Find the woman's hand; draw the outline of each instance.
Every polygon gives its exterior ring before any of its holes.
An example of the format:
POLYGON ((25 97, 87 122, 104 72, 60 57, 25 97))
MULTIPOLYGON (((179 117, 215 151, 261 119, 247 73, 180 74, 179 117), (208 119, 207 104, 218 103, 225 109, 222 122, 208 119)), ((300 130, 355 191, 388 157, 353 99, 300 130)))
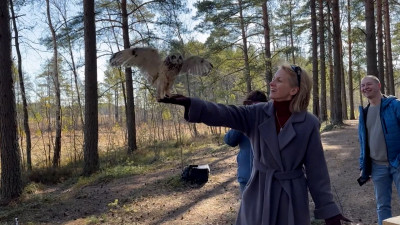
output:
POLYGON ((184 96, 180 94, 175 94, 168 97, 165 97, 161 99, 158 99, 157 101, 162 103, 166 103, 180 105, 184 106, 186 108, 190 106, 191 102, 190 98, 184 96))

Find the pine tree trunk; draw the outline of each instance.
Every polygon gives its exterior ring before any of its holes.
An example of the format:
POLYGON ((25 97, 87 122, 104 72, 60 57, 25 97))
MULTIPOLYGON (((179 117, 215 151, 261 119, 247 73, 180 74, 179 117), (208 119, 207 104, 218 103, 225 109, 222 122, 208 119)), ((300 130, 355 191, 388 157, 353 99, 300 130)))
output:
POLYGON ((386 55, 387 68, 388 74, 388 79, 386 83, 388 87, 389 91, 388 94, 395 95, 394 80, 393 67, 392 46, 391 42, 390 25, 390 18, 389 1, 387 0, 383 0, 384 2, 384 15, 385 21, 384 25, 385 35, 386 55))
POLYGON ((263 18, 264 32, 264 37, 265 45, 264 43, 266 63, 265 61, 266 67, 266 81, 267 91, 268 95, 270 91, 269 83, 271 82, 273 74, 272 73, 272 62, 270 44, 270 31, 269 22, 268 9, 267 5, 268 3, 266 0, 262 5, 263 18))
POLYGON ((332 0, 332 12, 333 34, 333 42, 334 76, 334 101, 333 108, 334 112, 332 122, 335 125, 339 125, 343 124, 342 112, 341 85, 342 76, 341 70, 342 66, 341 59, 341 46, 340 42, 341 32, 340 25, 340 21, 339 0, 332 0))
MULTIPOLYGON (((68 42, 68 48, 71 59, 71 67, 74 77, 74 83, 77 95, 77 99, 79 110, 79 114, 80 120, 82 127, 84 126, 84 122, 83 109, 81 102, 81 96, 78 83, 78 74, 76 66, 75 59, 73 52, 71 40, 71 36, 67 38, 68 42)), ((67 21, 64 21, 65 24, 67 24, 67 21)))
MULTIPOLYGON (((79 116, 82 127, 83 127, 84 123, 84 119, 82 106, 81 101, 81 94, 79 88, 78 81, 78 77, 77 66, 76 66, 74 54, 72 40, 73 39, 70 34, 70 32, 65 33, 67 34, 66 42, 68 43, 66 43, 71 61, 70 68, 74 76, 74 83, 76 91, 78 104, 79 110, 79 116)), ((63 23, 64 29, 71 30, 71 26, 70 28, 65 14, 62 14, 63 23)))
POLYGON ((245 24, 243 16, 242 7, 242 1, 240 0, 238 0, 239 8, 239 12, 240 24, 241 32, 243 43, 243 48, 244 66, 245 64, 244 73, 246 82, 247 92, 248 93, 252 91, 252 86, 251 82, 252 82, 250 74, 250 69, 248 53, 247 41, 247 37, 245 24))
POLYGON ((94 10, 94 0, 86 0, 84 3, 84 31, 85 53, 85 113, 84 136, 84 166, 83 175, 88 176, 99 170, 98 143, 98 104, 97 81, 97 68, 96 45, 95 11, 94 10))
POLYGON ((319 109, 320 111, 319 102, 319 88, 318 79, 319 81, 318 72, 318 50, 317 35, 318 37, 317 29, 316 8, 316 4, 315 0, 311 0, 310 2, 311 14, 311 21, 312 49, 312 58, 313 72, 312 70, 313 78, 313 114, 319 118, 320 118, 320 114, 319 109))
POLYGON ((12 73, 11 46, 10 20, 9 9, 9 1, 0 1, 0 94, 0 143, 1 165, 1 199, 6 202, 8 202, 12 199, 19 197, 22 192, 22 184, 20 158, 17 133, 16 106, 14 91, 14 86, 12 73))
MULTIPOLYGON (((341 92, 342 110, 342 118, 343 120, 347 120, 348 119, 347 112, 347 102, 346 85, 344 81, 346 80, 345 78, 344 59, 344 50, 342 44, 341 45, 341 81, 343 81, 341 84, 341 92)), ((340 38, 340 43, 343 43, 341 36, 340 38)))
POLYGON ((347 114, 347 100, 345 84, 345 78, 344 59, 344 48, 342 44, 343 42, 342 36, 340 36, 340 41, 339 39, 340 46, 341 72, 341 81, 344 81, 342 82, 341 83, 341 93, 342 111, 342 119, 346 120, 348 119, 347 114))
POLYGON ((377 63, 376 54, 377 56, 376 45, 375 25, 374 4, 374 0, 365 0, 365 9, 366 31, 366 46, 367 68, 367 74, 370 75, 378 76, 377 63))
POLYGON ((115 123, 119 123, 119 94, 118 87, 117 85, 114 91, 114 115, 115 123))
POLYGON ((26 137, 26 149, 27 167, 28 171, 32 171, 31 149, 31 134, 29 124, 29 118, 26 94, 25 90, 24 79, 22 68, 22 59, 20 50, 19 45, 19 33, 17 28, 16 17, 14 12, 14 8, 12 0, 10 0, 10 6, 12 15, 12 19, 14 30, 14 35, 15 47, 17 55, 18 63, 18 69, 19 83, 21 91, 21 94, 23 106, 23 124, 24 130, 26 137))
POLYGON ((292 63, 295 64, 296 64, 295 55, 294 51, 295 51, 294 45, 293 24, 292 11, 293 13, 292 1, 290 1, 289 4, 290 4, 289 11, 289 22, 290 38, 290 43, 292 59, 292 63))
MULTIPOLYGON (((127 102, 126 98, 127 99, 126 95, 125 82, 121 82, 122 97, 124 102, 123 101, 126 110, 127 107, 127 102)), ((123 76, 121 70, 119 70, 119 79, 122 80, 123 80, 123 76)), ((122 116, 120 116, 120 122, 122 125, 122 116)), ((127 134, 125 134, 125 137, 127 137, 127 134)))
POLYGON ((54 86, 56 106, 55 105, 56 133, 54 142, 53 163, 53 167, 59 167, 60 164, 61 150, 61 102, 59 77, 58 58, 58 50, 56 33, 52 23, 50 9, 50 5, 49 0, 46 0, 46 9, 48 25, 51 32, 53 49, 53 60, 52 71, 54 86))
POLYGON ((352 63, 353 65, 352 56, 352 42, 351 35, 352 31, 351 22, 351 9, 350 0, 348 0, 347 3, 347 9, 348 13, 347 15, 348 21, 347 19, 348 25, 348 52, 349 50, 348 56, 349 60, 348 65, 349 63, 348 78, 348 92, 349 96, 350 112, 350 118, 348 119, 355 119, 354 109, 353 86, 353 82, 352 63))
POLYGON ((384 58, 383 39, 383 28, 382 9, 382 0, 377 0, 376 5, 377 3, 377 22, 376 20, 377 26, 377 32, 378 52, 378 78, 379 78, 382 85, 381 86, 381 92, 384 93, 385 91, 385 83, 384 64, 384 58))
POLYGON ((320 70, 321 84, 321 88, 320 103, 321 101, 320 117, 321 121, 326 121, 327 119, 327 115, 326 84, 326 74, 325 53, 326 55, 325 48, 325 33, 324 6, 324 2, 323 0, 319 0, 319 27, 320 49, 320 70))
MULTIPOLYGON (((126 116, 127 120, 128 142, 128 154, 130 154, 137 149, 136 136, 135 113, 134 97, 133 92, 132 69, 128 67, 125 68, 126 90, 127 99, 126 116)), ((122 18, 122 22, 123 40, 125 49, 130 48, 129 38, 128 21, 128 16, 127 11, 126 0, 122 0, 121 3, 122 18)))
POLYGON ((329 88, 330 96, 330 119, 332 122, 332 118, 334 117, 334 93, 333 78, 334 74, 333 61, 333 46, 332 37, 331 32, 332 34, 331 25, 331 0, 328 0, 328 20, 327 24, 328 30, 328 48, 329 74, 329 78, 330 90, 329 88))

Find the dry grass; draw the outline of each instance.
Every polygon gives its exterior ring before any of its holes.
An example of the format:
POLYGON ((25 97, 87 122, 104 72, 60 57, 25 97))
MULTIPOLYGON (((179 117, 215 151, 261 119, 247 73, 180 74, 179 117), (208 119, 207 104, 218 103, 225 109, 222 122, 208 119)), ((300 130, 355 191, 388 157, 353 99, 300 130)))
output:
MULTIPOLYGON (((148 149, 157 153, 160 146, 165 142, 173 142, 183 144, 190 142, 193 136, 193 132, 187 123, 175 124, 171 122, 168 123, 164 122, 162 127, 158 124, 148 123, 140 123, 136 129, 136 138, 138 149, 148 149), (178 129, 179 135, 176 134, 178 129)), ((43 129, 39 129, 37 125, 31 127, 31 139, 32 147, 31 151, 32 163, 33 168, 42 168, 51 167, 53 155, 53 141, 55 134, 54 130, 50 132, 43 129)), ((100 155, 111 154, 127 148, 127 135, 125 126, 121 126, 117 123, 115 124, 107 123, 103 123, 99 125, 98 151, 100 155)), ((65 128, 62 130, 61 151, 61 165, 64 166, 73 163, 79 163, 83 158, 83 147, 84 139, 82 130, 73 130, 65 128)), ((202 124, 196 124, 197 133, 201 136, 207 136, 214 132, 218 137, 218 133, 225 132, 227 128, 210 128, 202 124)), ((25 138, 20 131, 20 145, 23 169, 26 169, 26 163, 25 138)))

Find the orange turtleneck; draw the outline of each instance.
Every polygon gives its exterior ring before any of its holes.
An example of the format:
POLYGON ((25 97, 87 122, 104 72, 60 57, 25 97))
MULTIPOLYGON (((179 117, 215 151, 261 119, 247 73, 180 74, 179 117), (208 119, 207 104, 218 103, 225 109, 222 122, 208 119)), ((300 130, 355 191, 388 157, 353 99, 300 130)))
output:
POLYGON ((280 130, 285 126, 285 124, 291 115, 292 114, 289 108, 291 101, 291 100, 287 101, 282 101, 278 102, 274 101, 273 103, 275 110, 275 118, 276 130, 279 135, 280 130))

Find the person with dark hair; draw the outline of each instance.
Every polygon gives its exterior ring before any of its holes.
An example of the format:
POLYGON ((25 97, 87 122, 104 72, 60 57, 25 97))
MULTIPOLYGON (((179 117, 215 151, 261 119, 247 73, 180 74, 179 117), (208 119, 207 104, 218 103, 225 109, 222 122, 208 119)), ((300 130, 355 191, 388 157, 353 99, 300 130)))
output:
POLYGON ((369 104, 364 108, 360 106, 359 126, 358 130, 359 134, 360 148, 360 168, 361 172, 359 180, 360 185, 372 179, 374 187, 378 219, 378 224, 382 225, 383 220, 392 217, 391 207, 392 191, 392 185, 395 184, 400 199, 400 127, 399 123, 400 119, 400 102, 396 97, 383 95, 381 92, 381 84, 379 79, 375 76, 371 75, 367 75, 361 81, 360 89, 362 93, 368 100, 369 104))
POLYGON ((259 90, 254 90, 247 94, 247 95, 244 101, 243 102, 244 105, 249 105, 261 102, 267 102, 268 100, 268 99, 265 93, 259 90))
POLYGON ((201 123, 212 126, 223 126, 238 130, 245 134, 250 140, 254 153, 252 174, 244 191, 236 221, 236 225, 311 225, 310 219, 308 190, 315 204, 314 217, 318 219, 324 219, 327 225, 340 225, 342 221, 349 221, 341 213, 333 198, 328 170, 320 137, 320 124, 318 118, 306 111, 310 101, 312 82, 305 70, 295 65, 281 65, 270 83, 270 92, 269 97, 272 101, 257 104, 240 106, 218 104, 194 98, 189 98, 182 95, 174 95, 158 100, 161 102, 181 105, 185 107, 184 117, 188 122, 201 123))
MULTIPOLYGON (((224 138, 224 142, 231 147, 235 147, 239 145, 239 151, 237 157, 237 179, 239 183, 240 193, 240 197, 241 197, 251 174, 253 162, 253 154, 251 144, 249 139, 241 132, 237 130, 231 129, 225 134, 224 138)), ((248 94, 243 102, 244 105, 249 105, 256 104, 262 102, 267 102, 267 97, 264 92, 257 90, 252 91, 248 94)))

